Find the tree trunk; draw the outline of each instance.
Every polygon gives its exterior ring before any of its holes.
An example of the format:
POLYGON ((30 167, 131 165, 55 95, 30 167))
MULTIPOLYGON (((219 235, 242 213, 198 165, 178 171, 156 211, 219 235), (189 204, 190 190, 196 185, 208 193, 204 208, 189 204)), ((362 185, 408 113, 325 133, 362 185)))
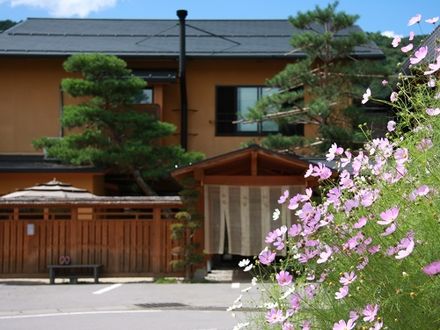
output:
POLYGON ((151 189, 151 187, 149 187, 142 177, 140 171, 137 169, 131 169, 131 173, 136 183, 140 189, 141 189, 145 196, 156 196, 157 194, 156 192, 151 189))

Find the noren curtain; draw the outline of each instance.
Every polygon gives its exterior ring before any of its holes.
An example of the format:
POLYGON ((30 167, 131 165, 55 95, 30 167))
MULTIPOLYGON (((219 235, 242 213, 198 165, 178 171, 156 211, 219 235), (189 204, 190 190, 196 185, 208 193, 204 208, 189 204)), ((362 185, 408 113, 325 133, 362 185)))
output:
POLYGON ((224 254, 226 249, 228 253, 246 256, 257 255, 267 245, 264 241, 268 232, 283 225, 289 226, 294 222, 295 216, 292 211, 288 210, 286 204, 281 205, 277 202, 280 196, 285 190, 289 190, 291 196, 304 191, 305 186, 263 186, 259 187, 249 186, 205 185, 204 189, 205 207, 205 254, 224 254), (272 214, 277 207, 281 210, 281 217, 276 221, 272 221, 272 214))

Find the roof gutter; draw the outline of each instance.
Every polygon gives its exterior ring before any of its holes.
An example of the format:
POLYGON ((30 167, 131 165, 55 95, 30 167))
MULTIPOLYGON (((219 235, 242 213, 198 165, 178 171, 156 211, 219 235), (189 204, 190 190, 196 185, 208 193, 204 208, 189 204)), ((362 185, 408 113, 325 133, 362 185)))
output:
POLYGON ((177 10, 176 13, 179 19, 180 31, 180 41, 179 64, 179 69, 180 91, 180 143, 183 149, 187 151, 188 145, 188 107, 186 81, 186 26, 185 19, 188 13, 186 10, 177 10))

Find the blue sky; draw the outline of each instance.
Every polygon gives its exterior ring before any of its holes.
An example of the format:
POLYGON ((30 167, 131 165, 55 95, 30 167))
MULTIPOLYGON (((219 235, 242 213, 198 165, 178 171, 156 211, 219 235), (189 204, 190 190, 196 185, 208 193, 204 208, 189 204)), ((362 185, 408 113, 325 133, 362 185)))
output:
MULTIPOLYGON (((204 18, 213 19, 283 19, 300 11, 312 10, 315 5, 325 6, 332 1, 326 0, 197 0, 164 0, 160 1, 144 0, 0 0, 0 19, 22 20, 28 17, 78 17, 103 18, 172 19, 176 18, 175 11, 179 9, 188 9, 190 19, 200 19, 204 18)), ((436 16, 440 16, 440 0, 419 0, 415 1, 403 0, 340 0, 339 9, 349 13, 361 15, 358 24, 366 31, 393 31, 398 34, 407 35, 412 28, 417 33, 430 33, 434 26, 424 23, 417 27, 407 28, 408 19, 418 13, 422 14, 423 20, 436 16)))

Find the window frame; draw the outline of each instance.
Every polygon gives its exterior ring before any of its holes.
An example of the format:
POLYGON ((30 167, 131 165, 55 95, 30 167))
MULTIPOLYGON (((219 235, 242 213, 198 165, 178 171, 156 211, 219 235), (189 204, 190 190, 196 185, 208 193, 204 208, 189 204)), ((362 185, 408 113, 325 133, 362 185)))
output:
POLYGON ((218 88, 234 88, 235 97, 234 104, 236 120, 238 120, 238 92, 239 88, 257 88, 257 95, 262 95, 262 89, 271 87, 264 85, 239 85, 215 85, 215 136, 225 136, 223 137, 232 136, 230 137, 239 136, 250 136, 248 137, 257 136, 266 136, 272 134, 276 134, 280 132, 280 129, 268 131, 264 131, 262 128, 262 122, 257 122, 257 129, 254 131, 238 131, 238 124, 230 124, 235 126, 235 132, 227 133, 219 132, 219 125, 218 127, 219 119, 219 114, 218 107, 219 97, 218 88))

